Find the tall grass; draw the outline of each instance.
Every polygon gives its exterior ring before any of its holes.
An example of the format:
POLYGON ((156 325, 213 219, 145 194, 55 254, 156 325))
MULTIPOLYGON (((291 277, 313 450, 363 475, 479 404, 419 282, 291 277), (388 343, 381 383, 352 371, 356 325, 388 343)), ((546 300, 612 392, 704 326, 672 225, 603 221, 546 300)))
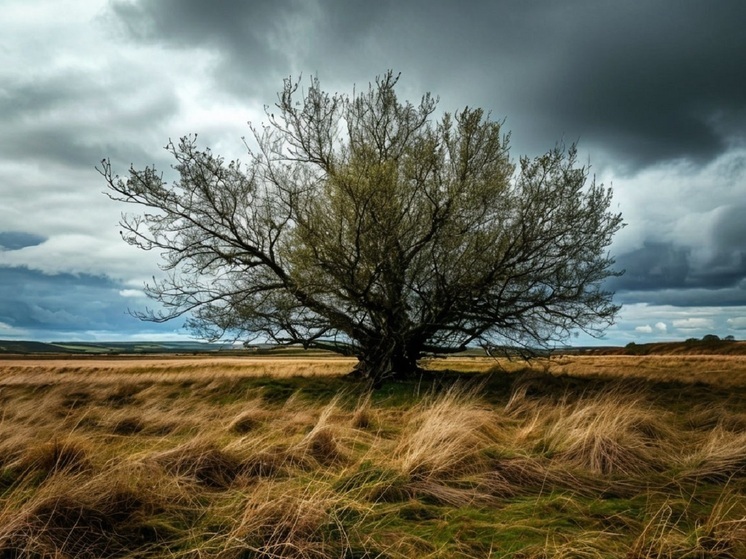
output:
POLYGON ((0 558, 132 557, 153 558, 371 558, 450 557, 479 558, 737 558, 746 556, 746 441, 742 428, 746 405, 737 387, 729 386, 727 399, 716 385, 635 381, 635 385, 593 377, 553 376, 548 371, 494 372, 475 387, 455 374, 387 386, 376 394, 335 376, 275 377, 210 370, 201 378, 197 370, 146 373, 124 369, 119 372, 65 371, 65 381, 38 382, 51 372, 33 370, 0 377, 0 403, 0 558))

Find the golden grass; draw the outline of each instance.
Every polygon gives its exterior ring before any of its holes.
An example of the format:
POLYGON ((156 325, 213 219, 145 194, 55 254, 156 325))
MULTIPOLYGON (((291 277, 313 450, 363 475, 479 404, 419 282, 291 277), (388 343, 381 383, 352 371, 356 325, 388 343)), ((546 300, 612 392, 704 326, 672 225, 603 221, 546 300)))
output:
MULTIPOLYGON (((691 356, 662 361, 674 377, 676 361, 681 373, 677 385, 661 386, 662 377, 649 358, 637 371, 623 371, 617 357, 553 358, 515 374, 494 371, 495 361, 468 358, 468 371, 493 370, 476 389, 474 383, 456 383, 437 390, 425 377, 372 393, 350 381, 334 380, 350 363, 344 360, 325 360, 319 367, 296 359, 0 360, 0 557, 379 558, 623 558, 746 557, 746 405, 738 397, 740 383, 724 376, 720 386, 701 385, 689 367, 691 356), (578 363, 608 363, 603 381, 578 363), (579 376, 568 375, 577 364, 579 376)), ((692 360, 692 368, 703 372, 705 361, 692 360)), ((709 384, 720 378, 718 360, 709 384)))
MULTIPOLYGON (((638 356, 616 355, 559 355, 548 360, 548 371, 554 374, 595 375, 624 378, 635 378, 653 381, 700 382, 726 387, 731 386, 746 386, 746 355, 660 355, 638 356)), ((533 366, 545 366, 540 360, 533 366)))
MULTIPOLYGON (((138 382, 203 381, 209 379, 241 378, 248 376, 267 376, 283 378, 302 376, 335 376, 351 371, 355 363, 355 359, 332 355, 312 358, 260 356, 232 357, 198 356, 87 357, 27 358, 0 358, 0 385, 65 383, 80 382, 109 385, 113 382, 138 382)), ((538 358, 530 361, 472 356, 424 359, 422 364, 426 369, 434 371, 453 370, 478 373, 496 369, 511 372, 528 369, 560 375, 571 374, 575 376, 598 375, 607 377, 634 378, 659 381, 698 382, 722 386, 746 386, 746 355, 650 355, 644 356, 614 355, 559 354, 548 358, 538 358)))
POLYGON ((549 454, 557 460, 565 461, 599 476, 607 476, 615 474, 633 475, 660 469, 671 452, 667 442, 674 434, 660 411, 653 411, 648 404, 617 390, 569 401, 564 401, 553 405, 532 403, 517 406, 515 396, 510 402, 509 407, 517 417, 524 417, 526 421, 518 433, 516 440, 549 454))
POLYGON ((61 358, 0 358, 0 385, 25 384, 51 384, 77 382, 108 385, 114 382, 138 382, 201 381, 212 379, 238 378, 248 376, 264 376, 281 377, 338 375, 350 371, 355 363, 354 359, 333 356, 307 359, 282 357, 246 357, 177 356, 173 357, 149 357, 83 358, 79 357, 61 358))
POLYGON ((494 440, 500 421, 494 412, 479 403, 474 390, 466 390, 456 387, 435 398, 427 398, 405 415, 405 423, 400 442, 395 448, 393 454, 393 462, 404 474, 421 479, 446 478, 462 475, 483 469, 480 464, 480 450, 494 440))
POLYGON ((426 368, 437 371, 450 369, 465 372, 486 372, 490 370, 501 370, 512 372, 527 369, 559 375, 614 377, 624 379, 636 378, 652 381, 700 382, 724 387, 733 386, 746 386, 746 355, 650 355, 644 356, 610 355, 559 354, 548 358, 539 358, 528 361, 517 359, 510 360, 503 358, 494 359, 485 357, 454 357, 426 360, 425 364, 426 368))

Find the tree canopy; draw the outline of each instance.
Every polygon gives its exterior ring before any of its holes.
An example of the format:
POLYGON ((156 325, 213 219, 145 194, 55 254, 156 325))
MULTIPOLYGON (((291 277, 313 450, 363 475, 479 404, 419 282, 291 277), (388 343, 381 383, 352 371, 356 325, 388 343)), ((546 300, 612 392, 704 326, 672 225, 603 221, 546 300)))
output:
POLYGON ((326 93, 314 78, 307 90, 288 78, 274 108, 267 108, 267 124, 252 130, 256 143, 246 163, 230 161, 197 146, 196 135, 168 144, 178 178, 169 184, 155 168, 131 169, 125 178, 115 175, 107 159, 100 168, 113 199, 141 207, 140 213, 122 215, 123 238, 134 246, 162 251, 167 276, 147 286, 147 294, 160 304, 160 310, 141 313, 141 318, 159 322, 186 315, 190 329, 212 340, 228 335, 332 350, 359 358, 358 371, 375 382, 412 372, 423 354, 458 352, 473 344, 538 347, 564 340, 576 329, 598 334, 611 324, 619 309, 602 282, 616 273, 608 248, 623 219, 609 210, 612 192, 590 179, 587 167, 578 165, 576 148, 559 146, 536 158, 510 159, 508 134, 481 109, 469 108, 435 117, 437 101, 428 93, 416 104, 399 100, 395 91, 398 77, 389 71, 364 91, 348 95, 326 93))

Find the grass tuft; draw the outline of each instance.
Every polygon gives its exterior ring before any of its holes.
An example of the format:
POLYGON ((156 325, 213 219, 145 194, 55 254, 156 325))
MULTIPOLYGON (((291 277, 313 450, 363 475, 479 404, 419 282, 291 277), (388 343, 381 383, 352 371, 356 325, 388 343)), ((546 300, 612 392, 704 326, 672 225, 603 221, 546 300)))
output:
POLYGON ((463 476, 484 470, 485 464, 481 448, 491 442, 496 431, 496 416, 477 401, 475 390, 465 390, 458 386, 448 390, 443 394, 427 400, 415 407, 410 414, 406 423, 399 443, 394 450, 394 458, 401 471, 407 475, 420 479, 443 479, 463 476))
POLYGON ((322 485, 314 489, 288 489, 276 495, 270 487, 264 486, 247 496, 240 519, 228 538, 229 544, 222 557, 297 558, 362 557, 363 546, 353 544, 359 538, 354 527, 344 527, 343 518, 350 513, 343 498, 322 485), (355 549, 359 550, 354 556, 350 552, 355 549))
POLYGON ((671 450, 665 442, 672 430, 663 423, 660 414, 656 414, 646 405, 615 390, 589 398, 585 397, 575 401, 565 401, 555 405, 537 404, 529 424, 530 428, 523 436, 530 440, 537 433, 534 444, 557 463, 565 463, 598 476, 634 476, 660 470, 672 461, 671 450))
POLYGON ((164 492, 154 490, 146 484, 126 483, 121 472, 110 472, 109 477, 89 480, 82 474, 58 481, 44 488, 17 509, 6 507, 0 514, 0 556, 11 558, 78 558, 123 557, 146 552, 161 553, 175 536, 175 530, 169 530, 167 525, 154 523, 154 517, 161 511, 168 510, 164 492))
POLYGON ((41 475, 44 478, 59 473, 73 474, 89 470, 93 467, 90 457, 94 452, 94 446, 84 439, 72 436, 63 437, 54 437, 51 441, 27 448, 20 458, 12 467, 19 471, 41 475))
POLYGON ((151 457, 154 462, 162 466, 171 474, 185 477, 206 487, 214 489, 227 489, 234 483, 243 470, 243 464, 238 456, 230 452, 223 450, 211 443, 190 442, 173 449, 159 453, 151 457))
POLYGON ((694 452, 684 457, 682 478, 689 478, 702 481, 718 483, 727 482, 734 478, 746 477, 746 432, 735 433, 719 426, 714 429, 705 433, 704 438, 694 452))
POLYGON ((351 424, 354 429, 369 429, 373 424, 373 416, 371 408, 371 392, 367 392, 364 396, 359 399, 351 419, 351 424))

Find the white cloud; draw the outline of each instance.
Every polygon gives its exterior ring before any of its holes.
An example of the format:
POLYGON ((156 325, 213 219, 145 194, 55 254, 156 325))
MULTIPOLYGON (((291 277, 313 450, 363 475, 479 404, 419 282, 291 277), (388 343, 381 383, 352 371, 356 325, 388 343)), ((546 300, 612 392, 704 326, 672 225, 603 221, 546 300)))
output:
POLYGON ((667 326, 665 322, 659 321, 653 326, 649 324, 641 325, 634 328, 635 332, 643 334, 651 334, 655 331, 662 333, 667 333, 667 326))
POLYGON ((98 235, 75 233, 61 233, 53 236, 41 244, 14 251, 0 252, 0 266, 24 267, 51 275, 63 273, 77 274, 81 273, 129 280, 134 276, 147 277, 160 275, 158 265, 160 257, 157 253, 142 251, 125 244, 113 226, 106 232, 99 231, 98 235))
POLYGON ((143 291, 135 289, 125 289, 119 291, 119 295, 126 298, 143 298, 147 296, 143 291))
POLYGON ((710 318, 686 318, 684 319, 679 319, 673 320, 673 326, 681 330, 695 330, 714 329, 714 321, 710 318))
POLYGON ((742 316, 738 316, 740 317, 735 317, 727 319, 726 323, 730 329, 737 330, 746 330, 746 317, 742 316))

